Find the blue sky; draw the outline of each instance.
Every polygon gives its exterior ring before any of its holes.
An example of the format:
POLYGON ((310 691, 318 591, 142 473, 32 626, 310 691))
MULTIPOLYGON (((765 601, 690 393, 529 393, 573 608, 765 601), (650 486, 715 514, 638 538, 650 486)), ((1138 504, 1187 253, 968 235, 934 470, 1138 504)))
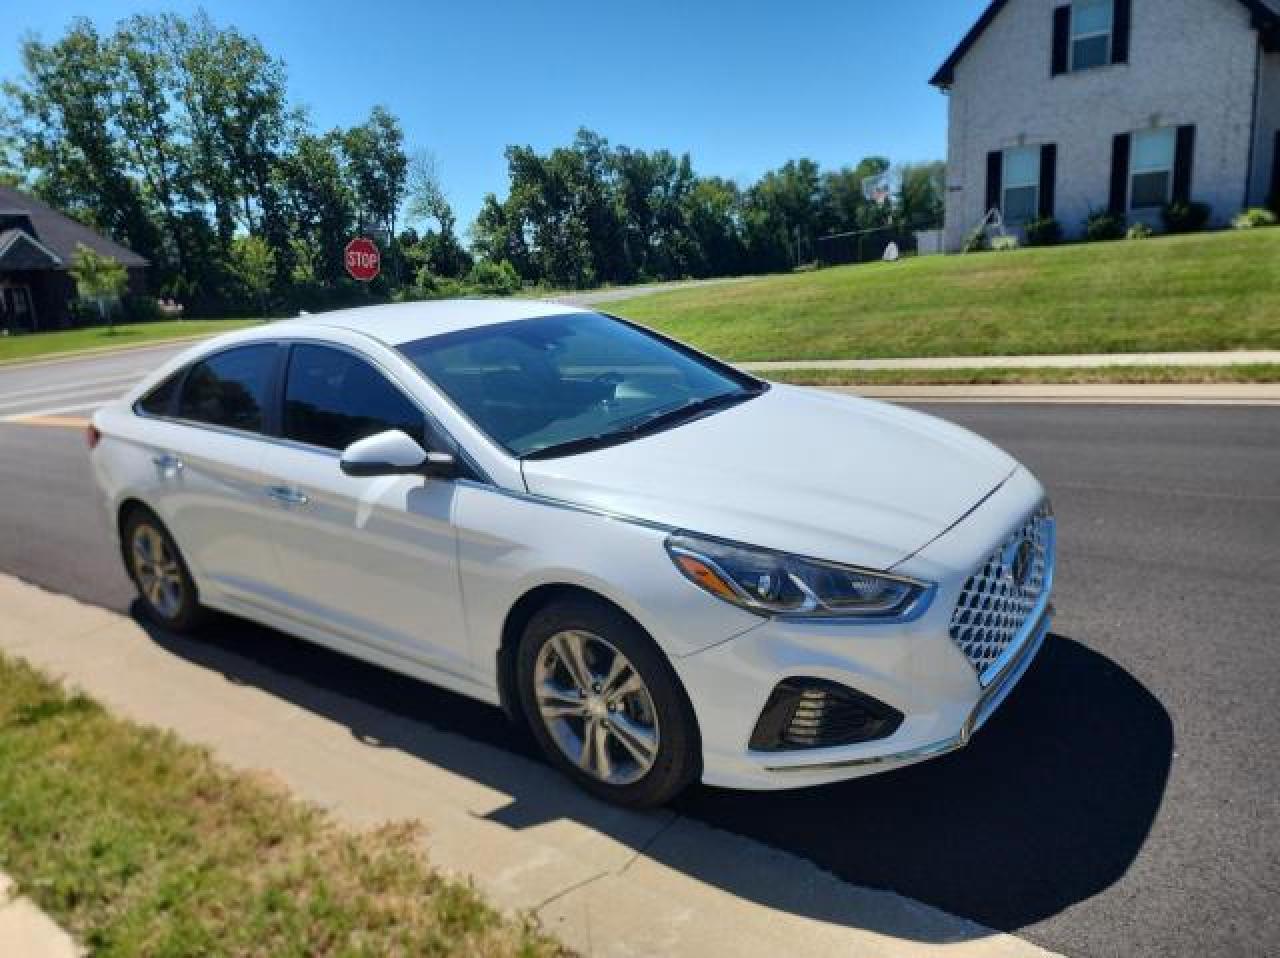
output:
MULTIPOLYGON (((358 123, 373 103, 383 102, 403 121, 409 145, 431 149, 461 225, 470 224, 485 192, 505 193, 504 145, 517 142, 543 149, 568 142, 581 125, 602 133, 614 143, 691 153, 697 171, 748 180, 792 157, 809 156, 828 168, 853 163, 869 153, 889 154, 896 162, 941 158, 945 155, 946 100, 926 81, 985 5, 985 0, 827 0, 804 3, 710 0, 642 0, 624 4, 598 0, 472 0, 366 3, 349 0, 215 0, 203 4, 216 21, 252 33, 287 64, 292 100, 307 107, 319 128, 358 123)), ((14 6, 0 40, 0 76, 13 77, 19 70, 17 37, 30 31, 51 40, 90 5, 98 22, 107 26, 134 12, 191 11, 196 3, 135 0, 43 0, 14 6)))

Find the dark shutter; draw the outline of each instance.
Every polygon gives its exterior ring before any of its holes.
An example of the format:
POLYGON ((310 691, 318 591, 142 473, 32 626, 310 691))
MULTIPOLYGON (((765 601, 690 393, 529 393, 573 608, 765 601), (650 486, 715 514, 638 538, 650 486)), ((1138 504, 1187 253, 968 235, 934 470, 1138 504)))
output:
POLYGON ((1122 216, 1127 210, 1128 187, 1130 164, 1131 134, 1118 134, 1113 139, 1112 163, 1110 187, 1109 212, 1122 216))
POLYGON ((1280 213, 1280 130, 1276 131, 1273 155, 1270 200, 1270 204, 1273 210, 1280 213))
POLYGON ((988 154, 987 167, 986 198, 986 211, 1002 207, 1003 151, 993 151, 988 154))
POLYGON ((1114 0, 1114 9, 1112 51, 1112 64, 1129 63, 1131 26, 1132 20, 1132 0, 1114 0))
POLYGON ((1191 201, 1196 127, 1192 126, 1180 126, 1177 131, 1176 149, 1173 176, 1172 198, 1174 202, 1186 203, 1191 201))
POLYGON ((1071 7, 1068 5, 1055 8, 1053 14, 1052 59, 1051 73, 1054 77, 1068 72, 1069 66, 1069 51, 1071 7))
POLYGON ((1055 217, 1056 195, 1057 148, 1056 144, 1046 144, 1041 147, 1040 158, 1039 217, 1049 219, 1055 217))

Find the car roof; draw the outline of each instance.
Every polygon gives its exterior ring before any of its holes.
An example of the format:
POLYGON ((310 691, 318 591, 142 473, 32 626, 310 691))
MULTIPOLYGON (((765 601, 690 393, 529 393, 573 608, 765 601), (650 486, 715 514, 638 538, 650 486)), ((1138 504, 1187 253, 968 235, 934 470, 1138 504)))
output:
POLYGON ((519 320, 534 320, 546 317, 588 312, 579 308, 556 303, 528 300, 506 299, 476 299, 472 300, 448 300, 367 306, 302 316, 297 319, 255 328, 255 333, 267 335, 276 334, 289 327, 323 327, 357 331, 393 347, 432 336, 478 327, 519 320))

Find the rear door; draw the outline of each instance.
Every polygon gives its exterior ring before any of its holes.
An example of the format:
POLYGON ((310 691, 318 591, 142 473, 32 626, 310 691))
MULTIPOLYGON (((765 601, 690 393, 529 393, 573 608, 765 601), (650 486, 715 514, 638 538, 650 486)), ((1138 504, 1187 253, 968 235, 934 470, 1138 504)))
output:
POLYGON ((152 498, 187 558, 205 584, 230 597, 267 605, 279 582, 274 551, 263 533, 271 501, 265 496, 261 463, 265 448, 263 435, 271 430, 271 400, 282 352, 278 343, 264 343, 229 348, 194 363, 184 375, 166 383, 140 404, 140 412, 161 418, 147 433, 156 493, 152 498))
POLYGON ((354 441, 390 429, 400 429, 434 451, 453 451, 429 423, 423 411, 369 358, 344 347, 303 342, 292 344, 285 368, 279 441, 269 449, 262 466, 276 503, 270 528, 290 609, 295 618, 377 651, 404 657, 468 680, 472 673, 463 629, 453 516, 456 488, 452 481, 411 476, 357 478, 344 475, 339 466, 340 452, 354 441))

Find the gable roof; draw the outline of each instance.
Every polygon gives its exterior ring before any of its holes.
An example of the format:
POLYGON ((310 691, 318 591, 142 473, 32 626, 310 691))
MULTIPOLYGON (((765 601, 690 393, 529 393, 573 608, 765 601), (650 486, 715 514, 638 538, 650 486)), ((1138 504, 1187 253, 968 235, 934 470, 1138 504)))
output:
MULTIPOLYGON (((963 38, 930 81, 932 85, 945 89, 953 85, 955 68, 1007 4, 1009 0, 992 0, 974 25, 963 38)), ((1252 26, 1263 34, 1267 50, 1280 50, 1280 0, 1238 0, 1252 13, 1252 26)))
POLYGON ((9 269, 44 269, 55 268, 62 265, 62 259, 24 230, 15 228, 0 232, 0 268, 9 269))
MULTIPOLYGON (((39 246, 52 255, 60 266, 70 262, 78 245, 82 244, 101 254, 109 256, 129 269, 149 266, 148 260, 58 211, 30 195, 11 188, 0 186, 0 216, 9 213, 23 214, 28 218, 39 246)), ((10 237, 8 243, 15 242, 10 237)))

